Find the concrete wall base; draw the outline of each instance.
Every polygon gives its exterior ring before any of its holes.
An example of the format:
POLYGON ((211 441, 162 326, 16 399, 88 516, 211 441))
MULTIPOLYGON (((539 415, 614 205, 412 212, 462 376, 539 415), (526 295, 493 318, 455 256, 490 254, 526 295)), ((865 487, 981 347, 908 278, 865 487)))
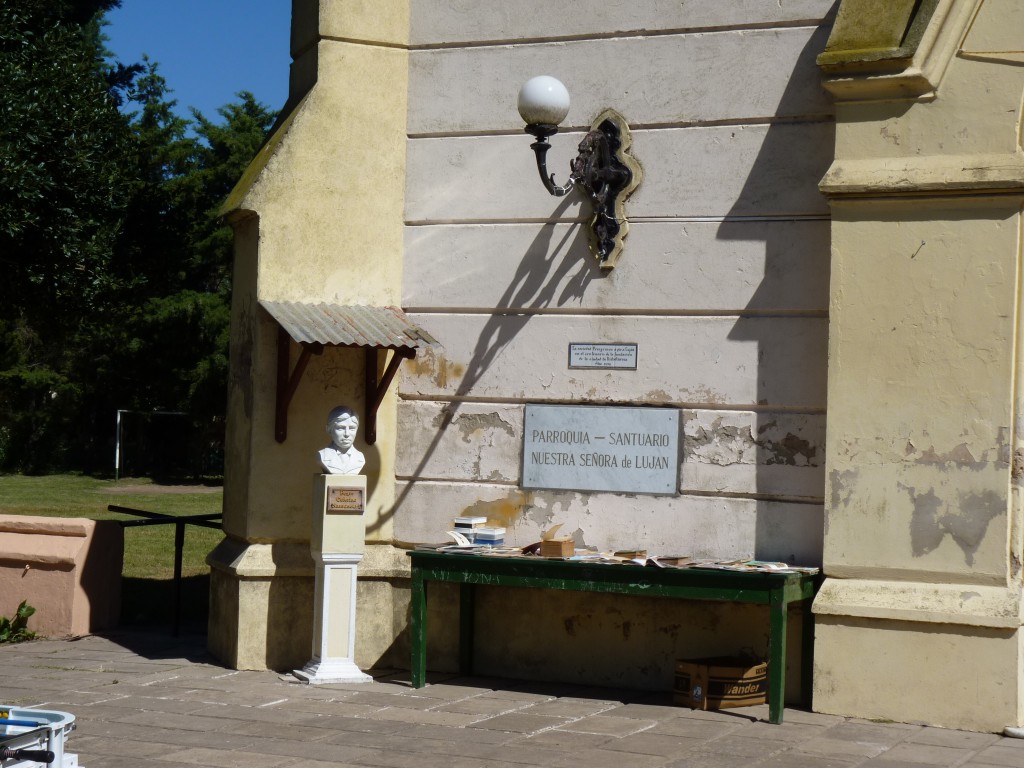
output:
POLYGON ((883 619, 831 615, 817 617, 813 701, 814 711, 852 717, 921 723, 959 729, 1001 733, 1004 727, 1021 724, 1020 691, 1021 634, 1019 629, 898 621, 883 619))
MULTIPOLYGON (((212 654, 234 669, 272 669, 284 671, 300 668, 311 658, 314 597, 314 567, 308 544, 248 544, 226 537, 206 560, 211 567, 211 586, 208 647, 212 654)), ((403 550, 384 544, 368 544, 358 570, 356 619, 357 625, 355 661, 359 668, 408 668, 410 656, 407 628, 409 592, 408 564, 403 550)))
POLYGON ((235 669, 270 669, 286 671, 302 667, 309 659, 312 646, 314 583, 313 563, 307 544, 247 544, 227 537, 206 559, 211 568, 211 583, 208 648, 215 657, 235 669))
POLYGON ((409 668, 411 650, 408 637, 408 625, 410 585, 408 558, 403 550, 386 543, 368 543, 358 573, 357 592, 355 660, 360 669, 381 668, 409 668))

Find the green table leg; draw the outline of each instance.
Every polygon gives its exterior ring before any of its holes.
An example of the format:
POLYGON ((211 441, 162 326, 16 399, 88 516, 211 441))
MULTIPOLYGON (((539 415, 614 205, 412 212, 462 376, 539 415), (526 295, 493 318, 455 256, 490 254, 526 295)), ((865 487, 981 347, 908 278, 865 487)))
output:
POLYGON ((813 698, 813 666, 815 634, 814 629, 814 617, 812 609, 813 598, 802 601, 802 637, 801 660, 801 695, 802 705, 809 710, 812 710, 813 698))
POLYGON ((426 666, 426 586, 421 573, 414 567, 412 572, 410 614, 411 670, 411 683, 413 688, 421 688, 425 686, 426 666))
POLYGON ((782 723, 785 697, 785 676, 787 621, 788 607, 784 599, 783 588, 771 590, 770 599, 770 627, 768 673, 769 722, 777 724, 782 723))
POLYGON ((462 583, 460 587, 460 611, 459 666, 460 674, 468 676, 473 674, 474 644, 474 584, 462 583))

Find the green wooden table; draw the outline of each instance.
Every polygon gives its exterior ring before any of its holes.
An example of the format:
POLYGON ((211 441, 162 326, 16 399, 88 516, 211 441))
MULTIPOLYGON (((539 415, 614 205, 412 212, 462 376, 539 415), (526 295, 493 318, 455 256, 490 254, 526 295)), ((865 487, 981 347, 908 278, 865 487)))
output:
POLYGON ((659 568, 648 566, 594 563, 526 557, 499 557, 418 550, 410 552, 412 581, 410 630, 412 648, 411 679, 414 689, 425 686, 427 643, 426 584, 431 581, 460 583, 459 669, 461 674, 471 675, 473 671, 474 613, 474 585, 539 588, 650 596, 694 600, 711 600, 767 605, 769 609, 768 703, 770 723, 782 723, 785 694, 785 667, 788 614, 790 605, 797 602, 803 605, 801 664, 802 697, 805 706, 810 706, 813 653, 813 620, 811 605, 818 580, 818 575, 798 573, 770 573, 696 569, 659 568))

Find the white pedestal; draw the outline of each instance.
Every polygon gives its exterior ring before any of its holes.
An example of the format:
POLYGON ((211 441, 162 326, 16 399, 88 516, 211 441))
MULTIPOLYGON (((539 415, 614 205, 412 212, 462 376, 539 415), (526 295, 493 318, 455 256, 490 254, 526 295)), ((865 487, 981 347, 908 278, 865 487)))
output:
POLYGON ((309 684, 371 682, 373 678, 359 670, 354 661, 356 614, 357 567, 363 556, 365 529, 363 518, 366 492, 366 477, 357 475, 318 475, 314 481, 312 553, 316 562, 312 659, 301 669, 293 671, 296 677, 309 684))

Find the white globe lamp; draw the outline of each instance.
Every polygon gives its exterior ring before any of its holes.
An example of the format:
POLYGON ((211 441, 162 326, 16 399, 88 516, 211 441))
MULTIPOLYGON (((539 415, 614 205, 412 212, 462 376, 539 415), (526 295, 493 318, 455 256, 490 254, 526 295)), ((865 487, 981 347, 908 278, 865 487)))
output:
POLYGON ((518 95, 518 110, 523 120, 529 125, 543 125, 558 126, 565 118, 571 105, 568 91, 561 81, 551 76, 543 75, 529 79, 521 88, 518 95))

